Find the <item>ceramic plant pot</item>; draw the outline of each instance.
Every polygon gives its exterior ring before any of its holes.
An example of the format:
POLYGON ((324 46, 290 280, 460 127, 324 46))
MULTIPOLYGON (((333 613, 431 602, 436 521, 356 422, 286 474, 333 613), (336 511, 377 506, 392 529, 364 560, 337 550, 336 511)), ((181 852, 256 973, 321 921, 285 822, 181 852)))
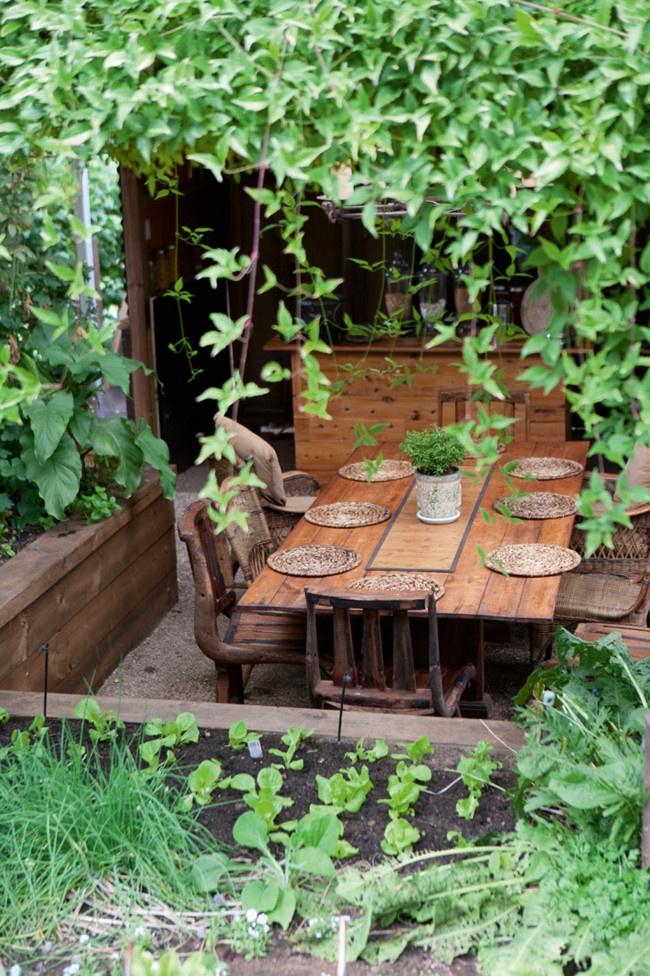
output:
POLYGON ((460 517, 461 494, 461 471, 456 468, 449 474, 438 476, 424 475, 416 471, 414 475, 418 508, 417 517, 424 522, 434 524, 445 524, 454 521, 460 517))

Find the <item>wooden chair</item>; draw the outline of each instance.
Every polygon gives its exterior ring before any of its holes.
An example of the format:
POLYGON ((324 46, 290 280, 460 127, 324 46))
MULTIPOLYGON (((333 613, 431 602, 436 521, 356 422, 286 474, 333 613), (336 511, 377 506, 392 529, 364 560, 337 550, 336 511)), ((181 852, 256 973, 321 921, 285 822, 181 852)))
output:
POLYGON ((471 664, 454 667, 441 667, 439 649, 436 607, 433 592, 360 593, 350 594, 340 591, 306 587, 307 619, 307 684, 313 705, 339 707, 346 674, 344 704, 351 708, 409 711, 446 717, 459 714, 459 698, 477 672, 471 664), (415 670, 412 625, 425 625, 428 668, 420 672, 415 670), (331 677, 324 677, 320 652, 324 615, 328 615, 327 623, 332 625, 327 647, 333 654, 331 677), (390 655, 384 656, 384 638, 389 630, 390 655), (410 616, 415 610, 425 615, 424 620, 410 616), (360 629, 358 642, 352 635, 360 629))
POLYGON ((520 430, 524 432, 521 439, 531 441, 531 396, 529 392, 521 391, 512 392, 504 399, 488 398, 487 403, 484 395, 479 391, 472 395, 469 389, 465 388, 461 390, 438 390, 438 424, 442 426, 448 423, 465 423, 472 415, 472 406, 478 404, 484 406, 490 414, 500 414, 517 419, 518 423, 512 425, 512 435, 516 436, 520 430), (453 409, 445 410, 445 404, 452 404, 453 409))
POLYGON ((178 521, 179 536, 187 547, 195 588, 194 615, 194 634, 196 642, 204 654, 214 661, 216 669, 216 702, 228 702, 233 698, 242 702, 245 681, 253 665, 261 663, 286 663, 304 667, 306 627, 304 619, 300 615, 273 612, 240 614, 237 610, 231 559, 228 543, 223 532, 215 534, 213 522, 209 518, 206 501, 198 501, 189 506, 178 521), (221 637, 217 620, 222 613, 229 619, 225 635, 221 637))
POLYGON ((578 625, 575 630, 574 635, 587 642, 595 642, 604 637, 613 634, 619 634, 623 642, 627 647, 633 660, 641 660, 650 656, 650 629, 642 627, 618 626, 614 624, 585 622, 578 625))
POLYGON ((276 548, 257 489, 249 486, 241 486, 234 483, 234 479, 228 478, 222 484, 221 489, 225 492, 232 489, 236 492, 226 505, 226 511, 238 510, 246 515, 246 529, 234 521, 229 523, 224 530, 232 551, 234 560, 241 570, 248 585, 257 577, 266 564, 267 558, 276 548))
MULTIPOLYGON (((282 471, 277 454, 269 443, 242 425, 217 412, 214 423, 226 431, 238 457, 240 466, 251 459, 256 474, 265 484, 265 488, 259 491, 260 501, 265 513, 269 530, 275 547, 279 547, 300 518, 313 502, 320 489, 320 484, 314 477, 301 470, 282 471)), ((236 473, 232 464, 223 458, 213 465, 218 482, 236 473)))

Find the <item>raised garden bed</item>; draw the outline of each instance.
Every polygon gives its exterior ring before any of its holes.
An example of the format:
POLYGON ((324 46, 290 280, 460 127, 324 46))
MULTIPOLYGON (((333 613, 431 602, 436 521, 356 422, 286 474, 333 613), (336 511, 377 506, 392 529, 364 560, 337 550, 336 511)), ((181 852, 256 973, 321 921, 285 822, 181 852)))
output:
POLYGON ((0 567, 0 688, 43 693, 47 662, 49 690, 83 694, 89 685, 99 685, 126 654, 141 642, 178 600, 173 502, 164 499, 156 473, 146 472, 140 489, 108 519, 91 526, 73 518, 42 534, 0 567))

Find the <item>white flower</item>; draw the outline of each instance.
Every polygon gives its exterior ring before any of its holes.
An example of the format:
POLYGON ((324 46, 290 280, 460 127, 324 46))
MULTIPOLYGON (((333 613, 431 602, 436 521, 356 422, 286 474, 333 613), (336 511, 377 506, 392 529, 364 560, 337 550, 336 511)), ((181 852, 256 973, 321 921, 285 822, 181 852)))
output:
POLYGON ((160 968, 160 965, 158 960, 153 960, 151 964, 151 971, 154 973, 158 973, 160 968))
POLYGON ((79 939, 79 943, 82 944, 87 944, 90 940, 90 936, 86 933, 84 933, 80 935, 79 939))
POLYGON ((268 916, 264 913, 259 913, 257 917, 257 923, 263 927, 268 927, 268 916))
POLYGON ((253 923, 257 920, 258 914, 255 909, 252 908, 247 910, 246 914, 246 918, 249 923, 253 923))
POLYGON ((9 970, 9 976, 21 976, 22 971, 20 965, 14 963, 9 970))
POLYGON ((76 976, 74 975, 80 971, 81 965, 79 962, 74 962, 64 968, 62 976, 76 976))

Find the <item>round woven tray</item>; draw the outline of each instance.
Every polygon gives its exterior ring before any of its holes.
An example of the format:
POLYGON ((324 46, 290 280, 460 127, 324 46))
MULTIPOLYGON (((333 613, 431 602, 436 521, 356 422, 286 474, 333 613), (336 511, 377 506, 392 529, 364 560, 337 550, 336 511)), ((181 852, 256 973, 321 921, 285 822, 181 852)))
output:
POLYGON ((576 502, 572 496, 547 492, 534 492, 527 496, 518 498, 514 496, 503 496, 495 500, 494 507, 500 513, 523 519, 546 519, 557 518, 575 514, 577 510, 576 502))
POLYGON ((268 558, 267 564, 276 571, 287 575, 304 576, 328 576, 346 572, 356 567, 361 561, 361 555, 353 550, 345 547, 317 544, 290 548, 273 553, 268 558))
POLYGON ((487 555, 485 562, 487 568, 512 576, 539 577, 561 574, 577 567, 581 561, 581 556, 568 548, 547 544, 517 544, 499 546, 487 555))
POLYGON ((347 588, 352 589, 377 591, 398 590, 404 590, 427 591, 433 588, 436 601, 446 592, 444 586, 432 577, 421 574, 409 573, 388 573, 375 576, 364 577, 349 584, 347 588))
POLYGON ((364 462, 356 462, 342 466, 339 470, 339 475, 350 480, 377 482, 395 480, 411 476, 414 470, 412 465, 409 461, 383 460, 377 470, 368 479, 368 465, 364 462))
POLYGON ((373 525, 388 520, 391 515, 391 510, 385 506, 367 502, 340 502, 328 505, 312 507, 305 514, 305 519, 313 524, 330 527, 353 527, 373 525))
POLYGON ((574 476, 583 471, 583 466, 578 462, 569 459, 548 457, 532 457, 519 460, 516 466, 511 472, 511 476, 519 478, 531 477, 540 480, 554 480, 574 476))

